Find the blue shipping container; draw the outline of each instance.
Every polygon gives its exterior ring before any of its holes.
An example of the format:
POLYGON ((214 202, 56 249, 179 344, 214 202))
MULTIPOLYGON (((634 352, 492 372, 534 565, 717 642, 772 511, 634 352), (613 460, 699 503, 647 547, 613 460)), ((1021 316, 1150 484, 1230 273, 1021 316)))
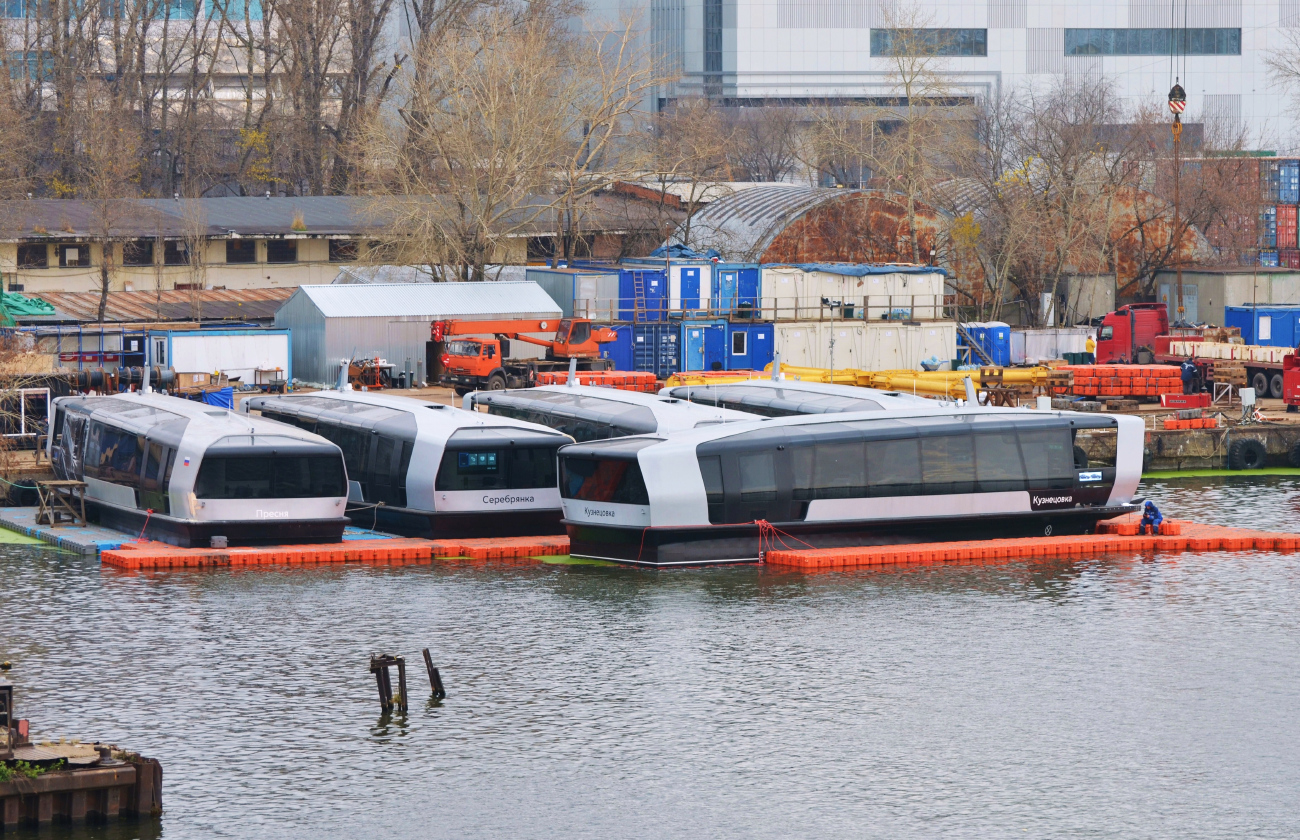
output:
POLYGON ((678 326, 663 323, 651 324, 619 325, 614 327, 615 341, 602 347, 601 357, 613 361, 617 371, 646 371, 654 373, 658 379, 664 379, 679 371, 680 359, 678 326))
POLYGON ((1279 267, 1279 262, 1277 251, 1261 251, 1259 254, 1259 265, 1262 267, 1279 267))
POLYGON ((728 325, 726 370, 761 370, 774 360, 774 326, 770 323, 734 323, 728 325))
POLYGON ((684 321, 681 325, 681 345, 682 352, 681 369, 685 371, 727 370, 727 321, 723 319, 705 321, 684 321))
POLYGON ((669 289, 663 270, 621 268, 620 272, 619 307, 619 320, 643 323, 667 321, 669 289))
POLYGON ((1300 203, 1300 161, 1292 160, 1280 161, 1279 177, 1278 202, 1284 204, 1295 204, 1300 203))
POLYGON ((1225 326, 1239 328, 1244 342, 1252 345, 1286 347, 1296 347, 1300 336, 1300 307, 1268 305, 1259 307, 1233 306, 1225 307, 1225 326))

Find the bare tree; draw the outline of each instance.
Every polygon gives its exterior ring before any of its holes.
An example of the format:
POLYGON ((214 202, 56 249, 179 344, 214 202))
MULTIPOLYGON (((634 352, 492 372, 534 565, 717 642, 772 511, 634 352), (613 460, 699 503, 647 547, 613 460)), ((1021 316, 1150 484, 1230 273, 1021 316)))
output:
POLYGON ((646 78, 645 71, 623 52, 611 57, 546 10, 524 17, 496 8, 477 15, 420 48, 394 83, 400 111, 375 113, 364 139, 371 152, 365 162, 373 191, 386 197, 374 207, 383 216, 377 236, 385 253, 408 263, 432 265, 441 279, 484 280, 487 265, 506 259, 508 241, 520 239, 559 205, 577 211, 581 198, 602 187, 598 163, 614 154, 626 120, 646 78))
POLYGON ((802 122, 800 109, 792 107, 766 105, 757 107, 735 109, 727 118, 733 127, 731 153, 734 174, 740 179, 751 181, 780 182, 793 175, 799 163, 802 122))
POLYGON ((880 30, 885 47, 882 59, 888 67, 888 85, 894 104, 877 107, 834 106, 822 108, 814 117, 810 147, 815 167, 824 169, 828 164, 844 170, 869 169, 874 185, 900 194, 906 206, 906 257, 913 263, 925 262, 928 255, 921 253, 916 210, 938 183, 951 177, 964 163, 972 148, 969 125, 974 116, 954 105, 955 91, 946 72, 955 44, 933 26, 933 19, 916 7, 885 7, 885 26, 880 30))
POLYGON ((729 154, 735 131, 715 104, 705 98, 682 98, 647 122, 648 132, 643 141, 645 151, 644 180, 655 187, 660 197, 657 207, 658 226, 667 232, 675 228, 674 236, 680 243, 692 247, 696 244, 692 219, 705 203, 720 197, 719 183, 734 180, 729 154), (678 225, 676 211, 685 212, 685 218, 678 225))

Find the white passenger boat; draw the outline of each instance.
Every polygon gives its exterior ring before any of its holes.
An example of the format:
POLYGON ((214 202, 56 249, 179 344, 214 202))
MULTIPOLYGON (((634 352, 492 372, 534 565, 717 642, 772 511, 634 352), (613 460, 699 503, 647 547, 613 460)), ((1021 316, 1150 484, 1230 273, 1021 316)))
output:
POLYGON ((339 541, 347 521, 345 510, 347 482, 342 452, 329 440, 291 427, 185 399, 155 394, 132 393, 93 397, 69 396, 55 400, 55 415, 46 449, 59 479, 85 481, 88 516, 103 525, 180 546, 208 546, 213 536, 223 536, 232 545, 339 541))
POLYGON ((347 464, 352 517, 358 524, 396 533, 433 538, 458 537, 519 536, 563 533, 556 474, 556 450, 573 439, 544 426, 450 407, 412 398, 359 391, 326 391, 303 395, 262 396, 245 399, 243 408, 323 436, 341 447, 347 464))
POLYGON ((560 450, 560 486, 572 555, 650 566, 758 561, 761 528, 775 526, 791 547, 830 547, 1091 532, 1098 521, 1138 510, 1133 500, 1141 472, 1144 423, 1136 417, 1018 409, 936 408, 795 416, 684 431, 670 436, 645 435, 573 444, 560 450))

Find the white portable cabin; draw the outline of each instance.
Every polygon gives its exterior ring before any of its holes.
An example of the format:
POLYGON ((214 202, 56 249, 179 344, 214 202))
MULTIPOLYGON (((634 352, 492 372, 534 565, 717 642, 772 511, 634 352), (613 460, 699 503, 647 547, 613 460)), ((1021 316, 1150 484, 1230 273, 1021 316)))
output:
POLYGON ((817 319, 834 316, 872 321, 887 319, 935 320, 945 318, 943 304, 947 276, 941 269, 922 266, 908 266, 836 264, 763 265, 761 279, 762 318, 777 320, 817 319))
POLYGON ((555 450, 572 439, 547 427, 400 396, 354 391, 324 391, 311 394, 255 397, 243 401, 244 410, 259 410, 263 416, 309 429, 340 445, 348 465, 350 513, 360 524, 417 536, 458 537, 558 533, 559 502, 555 476, 555 450))
POLYGON ((951 321, 930 321, 912 324, 894 321, 827 320, 774 324, 775 350, 785 363, 793 366, 829 369, 888 370, 918 370, 922 361, 935 358, 941 361, 956 358, 956 323, 951 321))

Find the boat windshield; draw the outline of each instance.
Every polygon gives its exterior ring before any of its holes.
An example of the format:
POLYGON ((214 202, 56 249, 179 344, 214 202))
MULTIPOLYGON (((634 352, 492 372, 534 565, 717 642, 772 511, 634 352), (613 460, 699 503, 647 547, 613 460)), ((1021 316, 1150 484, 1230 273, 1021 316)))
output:
POLYGON ((304 455, 292 454, 275 455, 259 454, 203 457, 195 485, 195 497, 202 499, 281 499, 339 497, 348 495, 342 457, 337 454, 304 455))

